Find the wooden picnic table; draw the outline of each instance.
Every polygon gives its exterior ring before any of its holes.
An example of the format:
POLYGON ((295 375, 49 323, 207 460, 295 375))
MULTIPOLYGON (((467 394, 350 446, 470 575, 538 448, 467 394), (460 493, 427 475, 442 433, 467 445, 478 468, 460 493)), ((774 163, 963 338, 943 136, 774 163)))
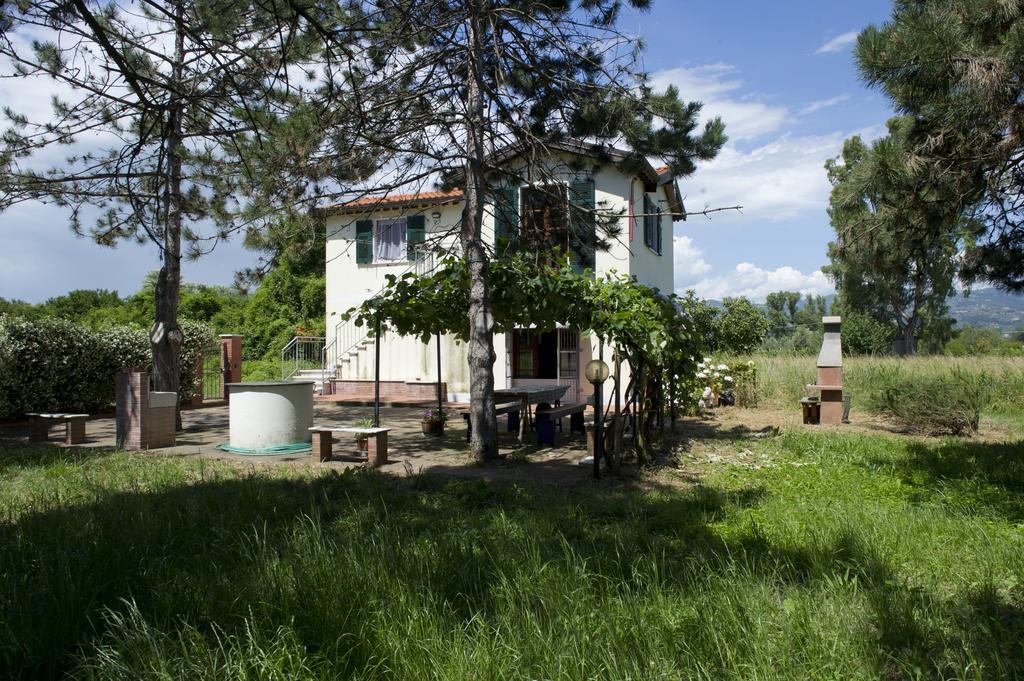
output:
POLYGON ((532 422, 530 404, 537 404, 541 402, 549 402, 553 403, 560 400, 568 390, 569 386, 563 385, 559 386, 520 386, 494 390, 495 403, 517 399, 521 401, 521 410, 519 434, 518 438, 521 445, 525 442, 526 434, 532 422))

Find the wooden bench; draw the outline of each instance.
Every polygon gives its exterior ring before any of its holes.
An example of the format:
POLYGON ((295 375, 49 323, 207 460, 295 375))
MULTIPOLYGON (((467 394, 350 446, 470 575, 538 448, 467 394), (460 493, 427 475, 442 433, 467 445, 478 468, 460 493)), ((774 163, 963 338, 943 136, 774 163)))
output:
POLYGON ((49 429, 56 425, 65 424, 65 444, 69 445, 83 443, 85 439, 85 423, 88 418, 89 414, 49 413, 29 413, 30 437, 29 442, 41 442, 49 440, 49 429))
POLYGON ((566 416, 570 416, 570 433, 585 433, 584 420, 584 414, 588 405, 584 403, 577 403, 551 407, 543 405, 539 405, 536 414, 537 445, 547 444, 551 446, 555 446, 555 423, 562 431, 561 420, 566 416))
MULTIPOLYGON (((510 402, 496 405, 495 410, 496 416, 508 414, 508 422, 507 427, 510 432, 517 432, 519 429, 519 420, 521 416, 521 402, 510 402)), ((466 441, 471 441, 472 431, 471 415, 468 409, 462 412, 462 416, 467 426, 466 441)))
POLYGON ((375 428, 347 427, 339 425, 324 425, 309 428, 312 436, 312 444, 311 461, 316 462, 330 461, 333 457, 333 434, 337 432, 367 435, 367 453, 365 457, 358 455, 342 455, 338 457, 340 459, 367 463, 370 467, 378 467, 388 462, 388 434, 392 428, 375 428))

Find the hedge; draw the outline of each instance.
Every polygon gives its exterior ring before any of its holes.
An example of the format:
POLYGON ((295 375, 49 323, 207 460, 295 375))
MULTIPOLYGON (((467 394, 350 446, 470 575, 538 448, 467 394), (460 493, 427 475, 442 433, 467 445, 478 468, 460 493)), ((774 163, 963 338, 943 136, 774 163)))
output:
MULTIPOLYGON (((35 320, 0 314, 0 421, 19 420, 26 412, 45 411, 68 411, 99 413, 112 411, 115 403, 115 377, 119 368, 130 367, 151 371, 152 360, 147 331, 132 327, 111 327, 95 330, 64 320, 51 318, 35 320)), ((195 393, 194 367, 205 346, 214 340, 213 329, 204 324, 184 320, 180 323, 184 337, 181 353, 181 401, 190 401, 195 393)))

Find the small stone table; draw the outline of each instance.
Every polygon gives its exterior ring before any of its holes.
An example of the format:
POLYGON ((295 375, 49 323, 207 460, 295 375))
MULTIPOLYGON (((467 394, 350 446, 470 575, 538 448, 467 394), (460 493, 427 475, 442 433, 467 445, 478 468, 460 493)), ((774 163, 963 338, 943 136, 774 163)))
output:
POLYGON ((56 425, 65 424, 65 444, 69 445, 83 443, 85 439, 85 423, 88 418, 89 414, 51 413, 29 413, 30 435, 29 442, 43 442, 48 440, 50 428, 56 425))
POLYGON ((392 428, 376 428, 346 427, 338 425, 316 426, 308 428, 312 435, 312 444, 311 461, 316 462, 331 461, 333 454, 333 433, 340 432, 359 434, 368 436, 367 445, 367 457, 349 457, 353 460, 364 460, 371 467, 378 467, 388 462, 388 434, 392 428))

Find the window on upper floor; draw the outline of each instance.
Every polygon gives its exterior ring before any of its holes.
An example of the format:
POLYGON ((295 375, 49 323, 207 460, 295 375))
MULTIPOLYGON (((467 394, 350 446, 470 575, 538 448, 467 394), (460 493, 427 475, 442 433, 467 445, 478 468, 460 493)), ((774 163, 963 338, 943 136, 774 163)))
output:
POLYGON ((567 247, 569 236, 567 186, 559 183, 523 187, 520 193, 522 219, 519 240, 522 245, 532 250, 539 251, 548 250, 555 246, 567 247))
POLYGON ((401 262, 415 260, 417 249, 421 248, 425 240, 425 219, 423 215, 411 215, 407 217, 384 218, 373 220, 361 220, 356 223, 356 261, 360 264, 401 262))
POLYGON ((373 240, 373 250, 374 262, 388 261, 407 260, 407 218, 401 218, 379 219, 375 221, 373 240))
POLYGON ((498 255, 522 249, 544 255, 570 252, 575 268, 594 267, 594 246, 596 239, 595 186, 592 178, 584 177, 567 183, 534 184, 521 187, 499 187, 494 190, 495 250, 498 255))
POLYGON ((662 239, 662 212, 656 201, 651 200, 649 196, 644 194, 643 207, 644 242, 646 246, 661 256, 663 248, 662 239))

